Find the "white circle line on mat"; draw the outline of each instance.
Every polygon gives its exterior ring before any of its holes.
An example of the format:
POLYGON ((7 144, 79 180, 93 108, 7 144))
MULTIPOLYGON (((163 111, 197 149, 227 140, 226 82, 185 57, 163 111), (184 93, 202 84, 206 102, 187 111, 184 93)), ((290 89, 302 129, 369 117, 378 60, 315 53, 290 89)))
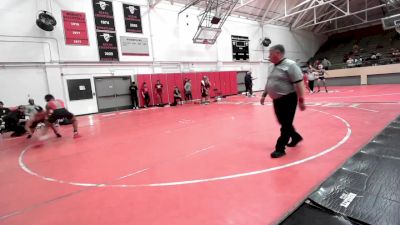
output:
MULTIPOLYGON (((106 187, 123 188, 146 187, 174 186, 200 183, 218 181, 231 179, 255 175, 274 171, 287 168, 307 162, 322 156, 326 154, 335 150, 346 142, 350 137, 352 132, 350 124, 344 119, 336 115, 326 112, 318 110, 312 109, 308 109, 314 111, 315 111, 332 116, 342 122, 346 127, 347 131, 344 137, 338 142, 334 145, 316 154, 300 160, 282 165, 270 168, 248 172, 235 174, 224 176, 201 179, 187 180, 183 181, 169 182, 158 183, 142 184, 118 184, 96 183, 85 183, 66 181, 44 176, 37 173, 33 171, 24 163, 23 158, 25 154, 30 148, 32 146, 27 146, 21 153, 19 157, 19 166, 27 173, 40 178, 47 181, 73 185, 75 186, 94 187, 106 187)), ((130 174, 138 174, 146 171, 148 168, 136 171, 136 172, 130 174)), ((120 180, 128 176, 126 175, 114 180, 120 180)))

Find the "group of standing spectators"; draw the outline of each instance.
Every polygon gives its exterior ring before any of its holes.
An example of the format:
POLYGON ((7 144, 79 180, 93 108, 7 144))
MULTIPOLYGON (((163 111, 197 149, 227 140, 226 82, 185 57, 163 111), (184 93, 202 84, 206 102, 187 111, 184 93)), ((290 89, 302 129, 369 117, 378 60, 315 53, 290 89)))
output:
MULTIPOLYGON (((139 90, 135 82, 132 82, 129 88, 133 107, 133 109, 139 109, 139 105, 138 94, 142 95, 144 102, 143 106, 146 108, 150 106, 150 100, 151 102, 150 93, 150 89, 145 81, 139 90)), ((170 106, 175 106, 179 103, 183 104, 183 100, 188 101, 193 101, 192 92, 192 84, 190 79, 185 78, 183 82, 183 87, 184 99, 183 99, 181 91, 176 85, 173 91, 174 101, 170 106)), ((203 76, 200 84, 201 86, 201 104, 210 104, 210 91, 211 85, 209 80, 207 76, 203 76)), ((161 107, 165 105, 163 100, 164 86, 159 79, 154 86, 154 94, 155 100, 154 105, 161 107)))

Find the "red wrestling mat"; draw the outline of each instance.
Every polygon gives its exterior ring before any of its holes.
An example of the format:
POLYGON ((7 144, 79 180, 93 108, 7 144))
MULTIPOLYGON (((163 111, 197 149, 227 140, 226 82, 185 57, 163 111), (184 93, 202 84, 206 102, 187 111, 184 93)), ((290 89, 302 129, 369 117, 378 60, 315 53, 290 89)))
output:
POLYGON ((61 127, 62 139, 51 136, 46 142, 4 137, 0 142, 0 224, 22 224, 39 225, 72 224, 76 225, 99 224, 123 225, 127 224, 222 225, 230 224, 257 225, 274 224, 289 212, 337 168, 400 113, 400 85, 375 85, 371 86, 329 87, 330 93, 306 94, 307 110, 296 114, 295 127, 304 138, 297 148, 288 148, 286 157, 272 160, 269 155, 273 150, 279 130, 270 102, 263 106, 258 103, 259 97, 232 96, 210 105, 187 104, 182 106, 110 113, 79 117, 81 138, 72 139, 72 126, 61 127))

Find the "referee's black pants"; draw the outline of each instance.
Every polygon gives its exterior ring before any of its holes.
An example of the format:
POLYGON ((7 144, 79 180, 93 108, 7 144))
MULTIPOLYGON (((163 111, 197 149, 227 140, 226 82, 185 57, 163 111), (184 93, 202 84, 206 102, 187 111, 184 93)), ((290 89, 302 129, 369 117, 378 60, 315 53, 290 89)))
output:
POLYGON ((297 96, 296 91, 287 95, 281 97, 277 99, 273 100, 273 104, 276 117, 281 126, 281 132, 280 136, 277 141, 275 148, 276 151, 284 151, 286 144, 288 144, 290 137, 293 140, 297 140, 301 138, 301 135, 296 132, 293 126, 293 122, 297 106, 297 96))
POLYGON ((251 95, 253 94, 252 88, 252 85, 250 84, 245 84, 247 94, 248 92, 250 96, 251 95))
POLYGON ((132 104, 134 108, 139 107, 138 97, 137 94, 131 94, 131 98, 132 104))

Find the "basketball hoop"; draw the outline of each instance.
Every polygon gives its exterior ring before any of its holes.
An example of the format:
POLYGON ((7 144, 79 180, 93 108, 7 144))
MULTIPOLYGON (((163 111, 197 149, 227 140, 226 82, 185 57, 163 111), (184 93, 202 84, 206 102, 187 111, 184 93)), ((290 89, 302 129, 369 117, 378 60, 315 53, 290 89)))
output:
POLYGON ((222 30, 219 28, 201 27, 199 27, 193 39, 193 43, 202 44, 213 45, 216 41, 217 37, 218 37, 222 30))

